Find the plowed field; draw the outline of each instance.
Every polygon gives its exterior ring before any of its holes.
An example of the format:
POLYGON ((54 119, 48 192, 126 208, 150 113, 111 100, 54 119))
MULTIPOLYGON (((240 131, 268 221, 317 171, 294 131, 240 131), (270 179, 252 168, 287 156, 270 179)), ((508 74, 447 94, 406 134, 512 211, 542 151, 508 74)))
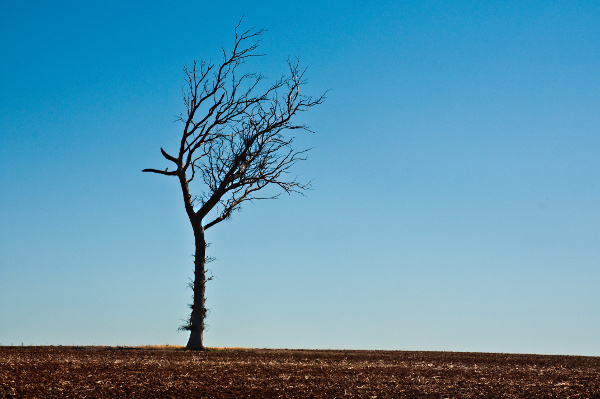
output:
POLYGON ((600 398, 600 357, 549 356, 476 353, 385 351, 233 350, 214 350, 200 353, 169 349, 84 347, 0 347, 0 398, 317 398, 600 398))

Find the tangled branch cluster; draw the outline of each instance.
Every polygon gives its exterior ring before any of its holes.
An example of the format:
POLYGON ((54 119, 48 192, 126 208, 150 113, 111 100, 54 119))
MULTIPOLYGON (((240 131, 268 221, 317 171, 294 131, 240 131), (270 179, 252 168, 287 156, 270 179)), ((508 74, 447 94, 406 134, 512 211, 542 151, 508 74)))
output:
POLYGON ((324 96, 315 99, 301 94, 300 89, 304 82, 305 69, 301 69, 298 61, 288 61, 288 73, 265 88, 262 75, 251 73, 238 74, 238 68, 250 58, 262 55, 256 53, 263 30, 249 29, 240 34, 237 27, 233 49, 229 54, 223 49, 223 58, 219 65, 203 62, 184 69, 187 80, 182 92, 187 112, 176 118, 184 124, 178 155, 171 155, 161 148, 162 155, 175 165, 164 170, 148 169, 143 171, 178 177, 182 186, 186 210, 193 224, 200 222, 205 230, 229 217, 245 201, 278 197, 279 194, 262 196, 257 192, 268 186, 279 187, 279 193, 302 192, 308 185, 289 178, 288 171, 297 162, 304 159, 306 150, 297 151, 292 148, 294 137, 290 131, 299 130, 310 131, 306 125, 298 124, 292 120, 295 115, 323 102, 324 96), (191 196, 189 186, 194 179, 201 179, 205 189, 199 196, 191 196), (216 217, 204 224, 203 220, 213 208, 217 210, 216 217))

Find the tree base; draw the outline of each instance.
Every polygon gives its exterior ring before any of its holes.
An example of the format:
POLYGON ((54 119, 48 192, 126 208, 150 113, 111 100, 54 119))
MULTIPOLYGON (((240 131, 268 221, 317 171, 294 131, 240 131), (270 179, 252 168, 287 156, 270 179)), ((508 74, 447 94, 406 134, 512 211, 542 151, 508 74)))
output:
POLYGON ((186 346, 186 350, 202 351, 206 350, 206 349, 203 344, 202 339, 202 333, 197 331, 192 331, 191 330, 190 335, 188 342, 186 346))

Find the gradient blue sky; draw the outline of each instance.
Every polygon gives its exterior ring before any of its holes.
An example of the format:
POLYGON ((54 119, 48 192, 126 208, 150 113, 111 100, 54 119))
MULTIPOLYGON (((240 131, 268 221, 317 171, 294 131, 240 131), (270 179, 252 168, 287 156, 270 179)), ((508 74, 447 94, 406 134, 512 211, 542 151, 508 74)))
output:
POLYGON ((175 149, 182 126, 172 121, 182 110, 183 66, 197 59, 218 59, 220 48, 232 44, 234 26, 244 13, 244 26, 266 28, 261 49, 268 56, 249 65, 272 79, 279 77, 288 56, 297 56, 308 69, 307 95, 331 89, 324 105, 300 117, 318 133, 302 135, 298 144, 313 148, 308 161, 296 166, 297 175, 314 183, 309 194, 249 204, 231 220, 208 230, 214 277, 207 290, 209 314, 205 343, 210 346, 476 351, 600 355, 600 4, 596 1, 387 1, 223 2, 11 2, 3 1, 0 20, 0 344, 106 345, 185 344, 188 334, 176 332, 192 295, 185 285, 192 274, 193 241, 175 179, 141 172, 144 167, 166 167, 158 148, 175 149))

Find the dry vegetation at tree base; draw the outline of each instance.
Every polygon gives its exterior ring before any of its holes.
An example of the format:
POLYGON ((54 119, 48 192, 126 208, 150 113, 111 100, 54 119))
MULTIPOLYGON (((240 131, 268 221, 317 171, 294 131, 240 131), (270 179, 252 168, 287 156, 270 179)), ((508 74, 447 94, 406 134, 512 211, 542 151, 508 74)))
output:
POLYGON ((522 355, 475 353, 389 351, 352 351, 223 349, 204 352, 188 352, 170 347, 113 348, 109 347, 0 347, 0 398, 283 398, 581 398, 600 398, 600 357, 522 355))

